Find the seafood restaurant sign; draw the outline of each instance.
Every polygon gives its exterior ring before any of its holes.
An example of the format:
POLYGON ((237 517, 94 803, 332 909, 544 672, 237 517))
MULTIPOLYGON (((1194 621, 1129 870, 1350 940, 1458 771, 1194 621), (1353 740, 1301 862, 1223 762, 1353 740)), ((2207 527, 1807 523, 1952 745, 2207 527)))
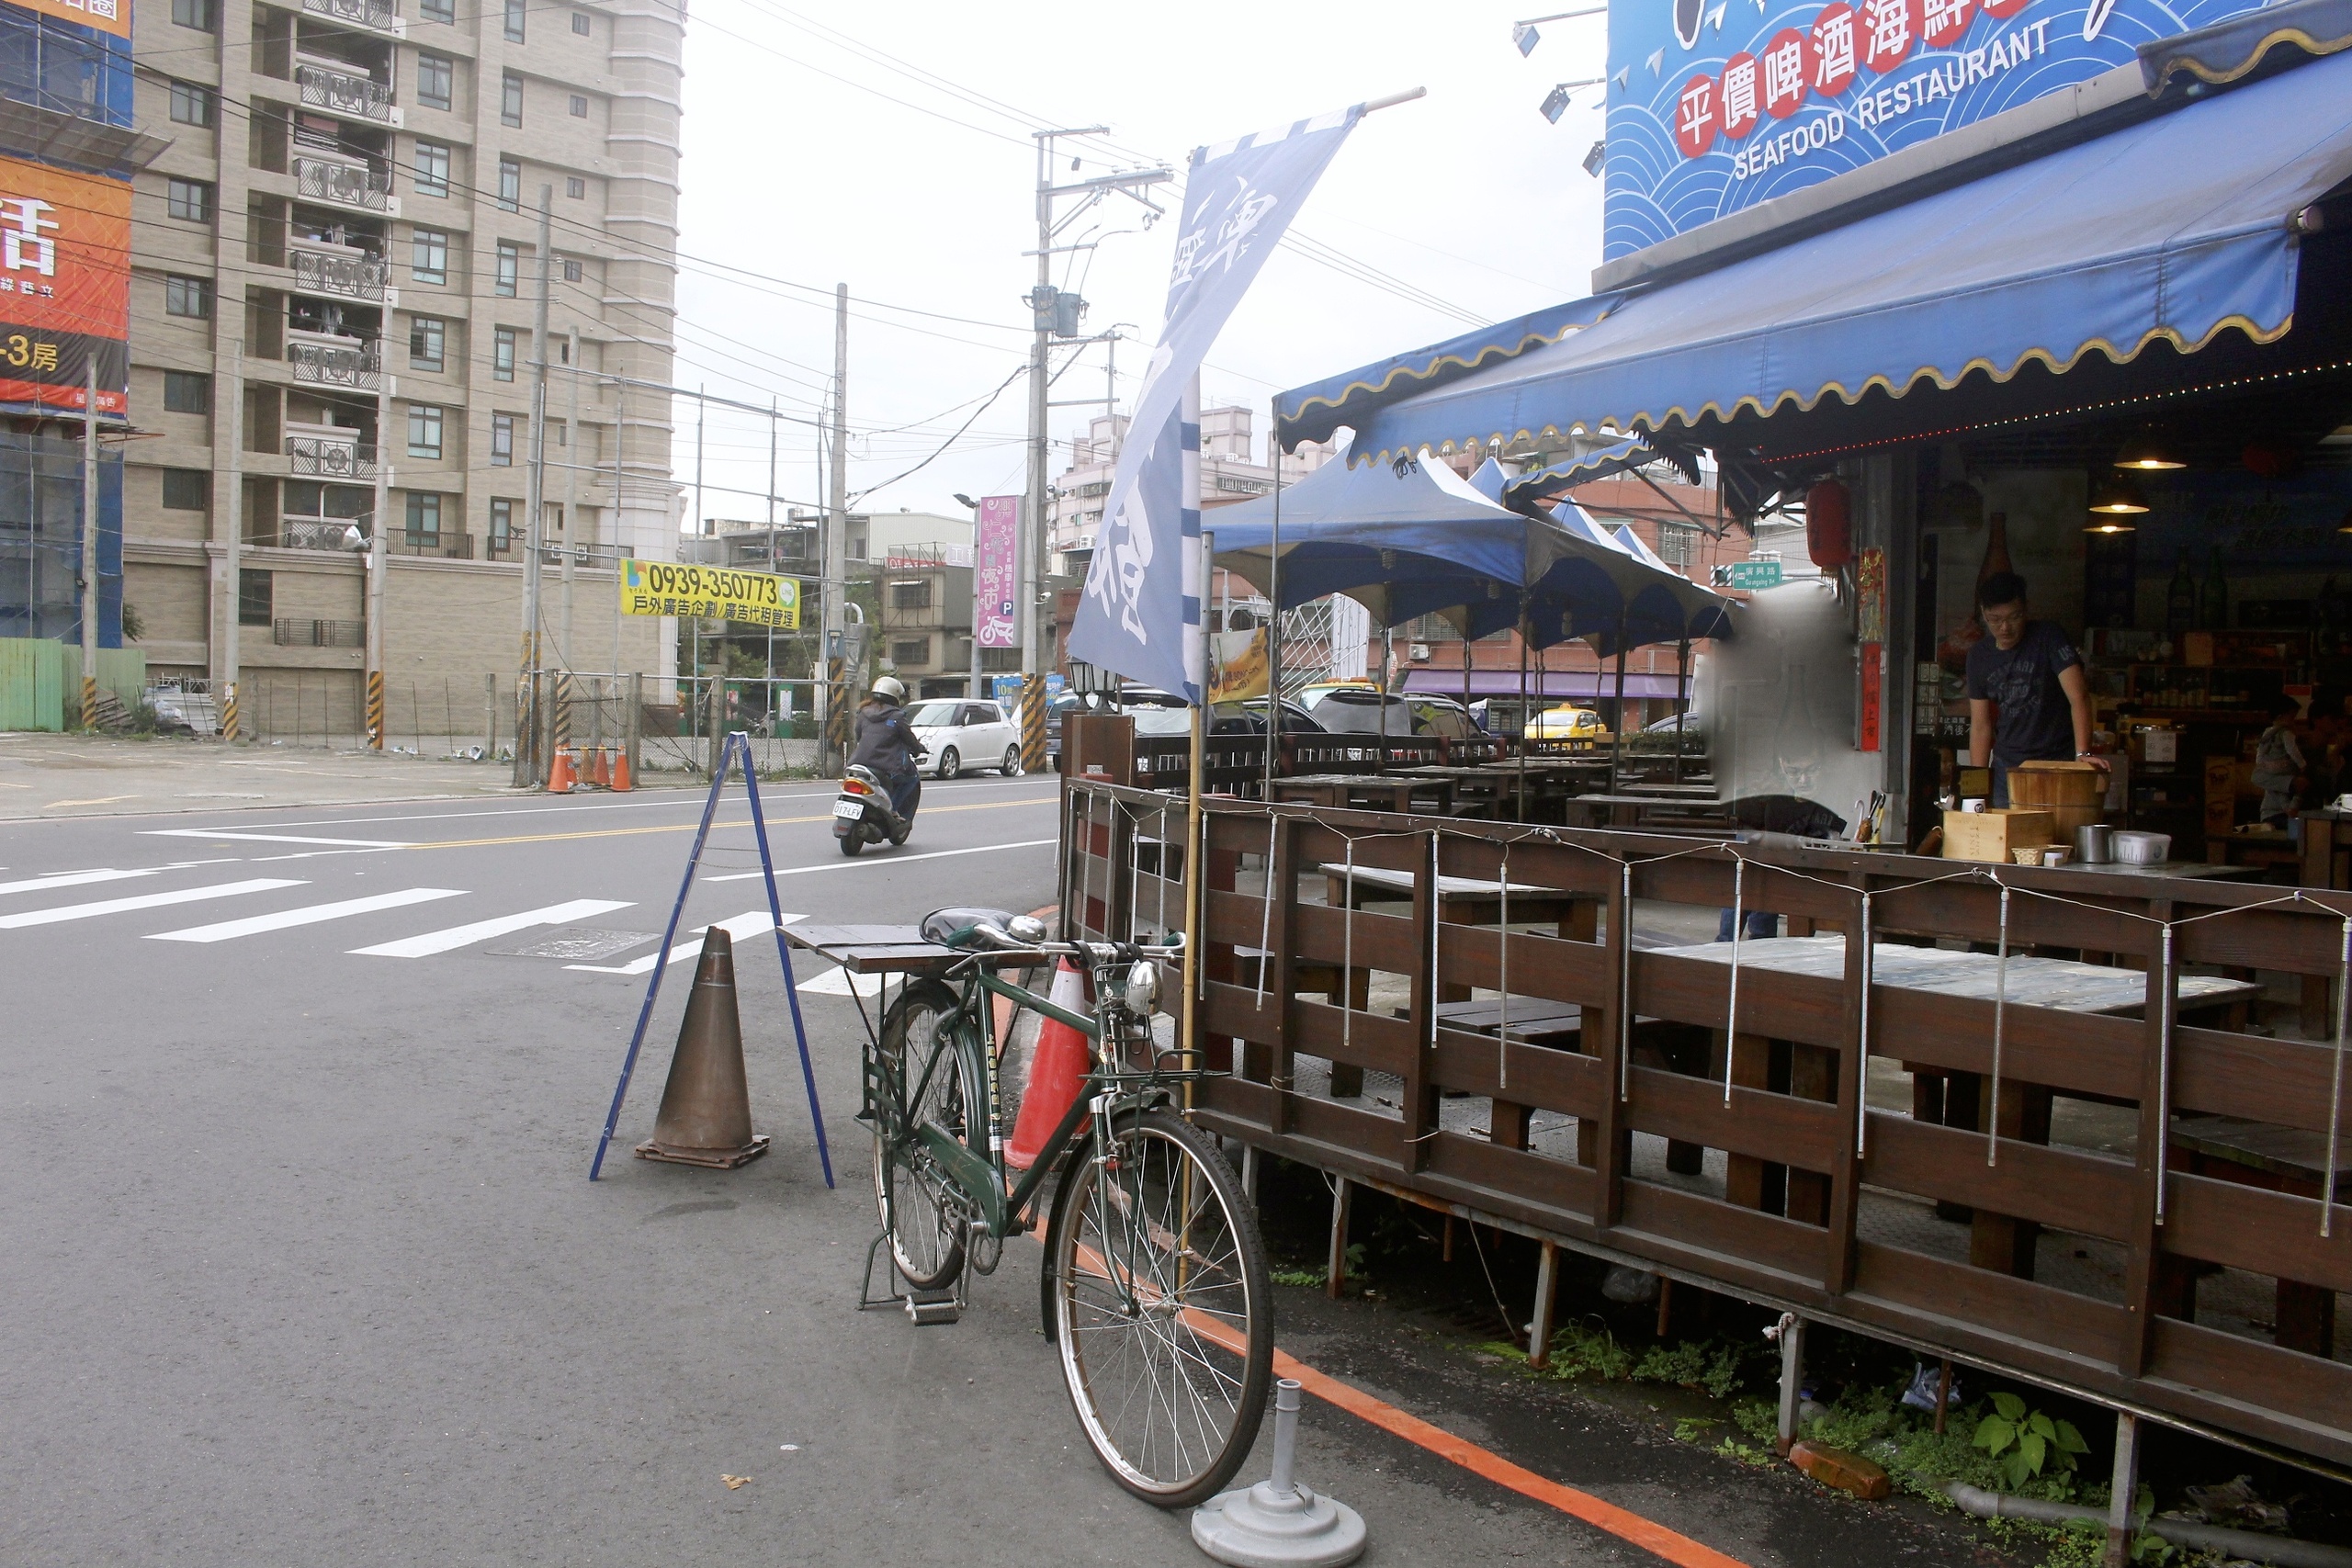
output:
POLYGON ((1617 0, 1611 6, 1603 258, 1612 259, 2133 62, 2138 46, 2259 8, 2244 0, 1617 0))

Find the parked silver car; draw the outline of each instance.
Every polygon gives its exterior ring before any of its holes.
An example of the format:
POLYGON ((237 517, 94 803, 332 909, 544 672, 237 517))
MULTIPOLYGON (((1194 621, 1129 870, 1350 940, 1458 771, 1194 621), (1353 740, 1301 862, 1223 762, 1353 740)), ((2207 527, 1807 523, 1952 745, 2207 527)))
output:
POLYGON ((1006 777, 1019 777, 1023 771, 1018 734, 998 702, 961 699, 935 699, 918 704, 908 711, 907 723, 930 753, 930 762, 936 778, 953 780, 967 768, 996 768, 1006 777))

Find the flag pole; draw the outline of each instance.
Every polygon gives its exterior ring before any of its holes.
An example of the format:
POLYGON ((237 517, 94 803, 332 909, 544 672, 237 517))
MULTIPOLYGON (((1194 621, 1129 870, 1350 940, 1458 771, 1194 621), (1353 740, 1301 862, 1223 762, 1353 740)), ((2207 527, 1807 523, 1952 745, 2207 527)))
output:
MULTIPOLYGON (((1182 455, 1181 507, 1193 533, 1197 535, 1197 573, 1191 600, 1193 671, 1199 683, 1193 692, 1183 867, 1184 945, 1182 955, 1182 996, 1179 1021, 1179 1047, 1187 1066, 1197 1063, 1200 1005, 1203 866, 1204 845, 1203 800, 1207 705, 1209 699, 1208 631, 1204 610, 1214 567, 1214 535, 1200 527, 1200 384, 1197 370, 1185 386, 1179 419, 1182 455)), ((1189 1078, 1184 1089, 1185 1108, 1192 1108, 1193 1090, 1189 1078)))

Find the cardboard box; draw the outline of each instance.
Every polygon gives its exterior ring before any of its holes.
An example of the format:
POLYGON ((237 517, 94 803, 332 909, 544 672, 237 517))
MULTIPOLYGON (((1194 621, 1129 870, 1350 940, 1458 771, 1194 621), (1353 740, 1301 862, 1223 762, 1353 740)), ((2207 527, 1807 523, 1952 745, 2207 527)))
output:
POLYGON ((1943 815, 1943 858, 1998 863, 2012 863, 2014 850, 2046 847, 2054 841, 2054 813, 2047 808, 2013 807, 1989 809, 1981 813, 1947 810, 1943 815))

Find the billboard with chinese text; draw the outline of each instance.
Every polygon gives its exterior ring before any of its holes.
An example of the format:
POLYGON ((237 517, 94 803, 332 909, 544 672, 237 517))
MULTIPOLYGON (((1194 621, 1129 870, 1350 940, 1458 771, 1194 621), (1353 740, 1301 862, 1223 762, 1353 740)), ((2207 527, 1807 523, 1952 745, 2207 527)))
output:
POLYGON ((1611 0, 1610 27, 1603 256, 1611 260, 1694 228, 2134 62, 2136 47, 2257 8, 2255 0, 1611 0))
POLYGON ((1021 498, 1014 496, 981 497, 978 513, 975 561, 975 645, 981 648, 1012 648, 1018 646, 1018 540, 1021 498))
POLYGON ((130 0, 10 0, 20 8, 51 19, 86 26, 128 39, 130 35, 131 9, 130 0))
POLYGON ((127 414, 130 187, 128 182, 0 157, 0 403, 80 410, 89 359, 96 358, 99 413, 127 414))

